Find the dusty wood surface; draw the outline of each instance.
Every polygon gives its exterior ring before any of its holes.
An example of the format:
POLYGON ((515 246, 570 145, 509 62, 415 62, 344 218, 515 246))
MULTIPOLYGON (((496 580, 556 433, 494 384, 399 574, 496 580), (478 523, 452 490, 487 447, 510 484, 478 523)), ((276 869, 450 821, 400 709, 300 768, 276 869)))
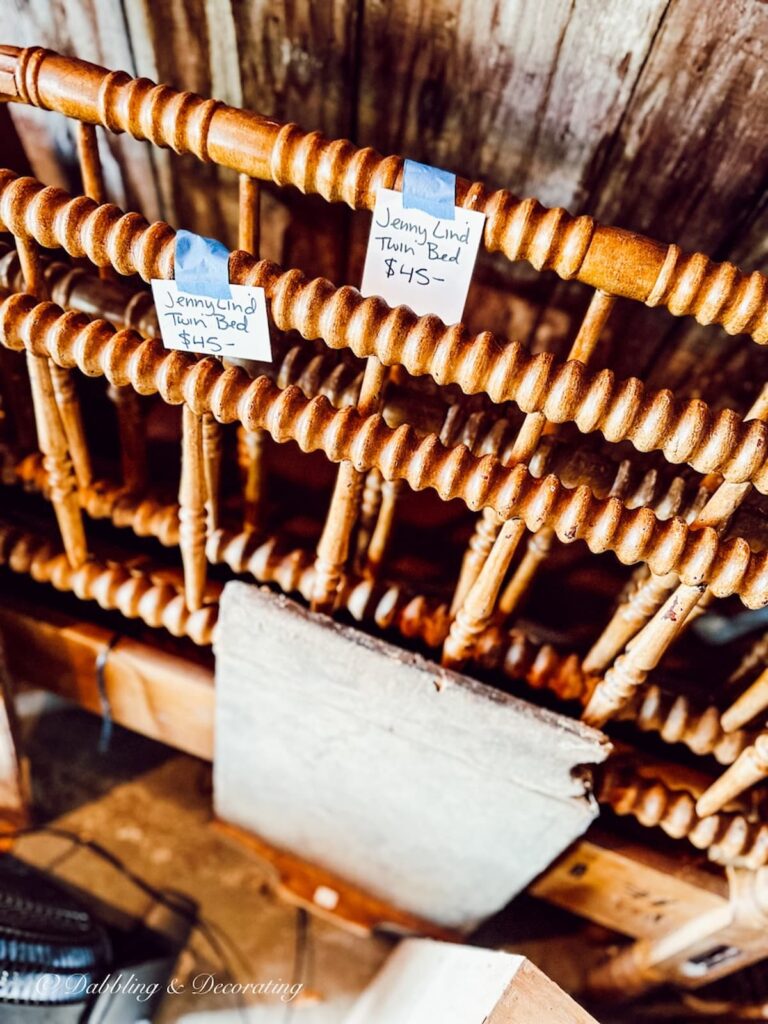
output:
POLYGON ((539 1024, 543 1019, 551 1024, 595 1024, 594 1020, 554 983, 523 956, 479 948, 412 939, 400 944, 356 1003, 343 1024, 400 1024, 404 1021, 439 1021, 443 1024, 473 1024, 481 1020, 490 1024, 539 1024))
POLYGON ((702 869, 702 865, 594 831, 587 838, 579 841, 536 881, 531 890, 533 894, 599 924, 635 938, 652 939, 661 938, 698 916, 715 912, 727 906, 728 896, 725 875, 702 869))
POLYGON ((268 863, 276 874, 276 892, 288 902, 308 910, 315 916, 323 918, 348 931, 358 934, 372 934, 377 931, 425 936, 446 941, 459 941, 459 934, 448 929, 437 928, 429 922, 399 910, 390 904, 376 899, 366 892, 298 857, 267 844, 254 834, 220 820, 214 820, 213 827, 219 834, 252 852, 260 861, 268 863))
POLYGON ((214 807, 220 816, 406 910, 446 927, 468 927, 503 906, 589 824, 595 813, 576 767, 603 760, 607 749, 599 734, 322 617, 315 617, 286 598, 237 582, 226 585, 216 647, 216 727, 214 807))
MULTIPOLYGON (((213 753, 213 680, 210 671, 190 661, 125 637, 115 644, 109 652, 104 669, 104 682, 113 720, 120 725, 209 761, 213 753)), ((96 661, 115 635, 109 630, 91 623, 45 612, 42 606, 28 607, 16 601, 0 603, 0 625, 7 640, 9 670, 15 682, 49 690, 77 703, 91 712, 102 714, 103 708, 97 680, 96 661)))

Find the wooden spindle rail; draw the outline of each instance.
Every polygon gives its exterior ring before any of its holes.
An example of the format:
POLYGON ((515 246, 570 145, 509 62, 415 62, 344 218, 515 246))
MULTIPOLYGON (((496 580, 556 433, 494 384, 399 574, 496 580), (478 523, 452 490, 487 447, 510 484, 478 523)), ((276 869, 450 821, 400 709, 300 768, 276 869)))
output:
MULTIPOLYGON (((74 569, 86 562, 87 554, 85 536, 77 491, 78 486, 69 452, 68 441, 61 414, 61 407, 56 401, 52 371, 52 360, 46 355, 36 354, 27 349, 26 356, 39 444, 52 500, 68 561, 74 569)), ((29 293, 44 297, 45 283, 37 245, 27 238, 15 237, 25 287, 29 293)), ((62 367, 56 364, 55 370, 65 372, 62 367)))
MULTIPOLYGON (((619 657, 596 688, 584 713, 583 720, 595 726, 602 725, 628 701, 635 689, 643 684, 649 672, 656 668, 664 654, 686 626, 692 613, 705 594, 706 586, 681 584, 673 572, 663 580, 658 580, 652 575, 643 587, 665 596, 664 602, 629 644, 625 653, 619 657)), ((714 493, 692 524, 692 530, 707 527, 722 533, 733 515, 750 491, 750 484, 723 483, 714 493)), ((765 385, 746 418, 764 420, 768 415, 768 385, 765 385)))
MULTIPOLYGON (((470 583, 468 579, 472 567, 482 557, 483 541, 491 536, 495 526, 488 521, 472 542, 463 562, 458 590, 467 588, 466 597, 462 603, 454 596, 453 607, 458 610, 443 652, 443 664, 458 667, 466 660, 477 637, 493 616, 502 586, 518 546, 525 532, 525 525, 518 521, 501 526, 478 575, 470 583)), ((589 362, 615 300, 612 296, 597 290, 591 300, 567 359, 585 364, 589 362)), ((529 585, 536 568, 555 540, 553 530, 544 530, 537 547, 529 548, 529 557, 524 559, 503 596, 502 612, 511 613, 529 585)), ((514 449, 510 461, 529 462, 548 423, 541 412, 527 415, 521 429, 519 450, 514 449)))
MULTIPOLYGON (((245 529, 256 530, 263 526, 265 513, 267 474, 266 470, 267 436, 264 431, 248 432, 241 429, 238 433, 238 460, 241 472, 243 492, 243 521, 245 529)), ((261 187, 258 181, 246 174, 240 173, 238 181, 238 248, 258 257, 260 251, 261 225, 260 221, 261 207, 261 187)))
MULTIPOLYGON (((123 482, 128 489, 139 491, 147 485, 147 456, 144 423, 140 401, 134 390, 129 387, 121 388, 109 387, 108 394, 115 407, 118 425, 123 482)), ((94 125, 78 121, 76 135, 77 151, 83 185, 84 194, 101 205, 107 200, 102 165, 98 147, 97 130, 94 125)), ((99 276, 104 280, 111 281, 116 280, 117 275, 111 266, 98 267, 99 276)), ((80 487, 87 486, 79 478, 80 487)))
MULTIPOLYGON (((719 472, 731 483, 752 482, 759 492, 768 493, 768 427, 757 419, 746 422, 732 410, 712 411, 699 400, 676 403, 669 392, 647 393, 637 378, 617 383, 609 370, 590 376, 578 360, 560 364, 546 353, 529 357, 516 342, 506 342, 485 331, 472 337, 462 325, 447 328, 433 316, 418 317, 405 307, 390 308, 378 298, 363 299, 354 288, 336 288, 325 280, 308 281, 299 271, 282 272, 273 264, 240 251, 230 254, 230 281, 264 287, 274 323, 282 330, 296 330, 309 340, 320 337, 332 348, 348 348, 360 357, 376 356, 385 366, 401 364, 414 376, 428 374, 441 383, 456 383, 468 394, 484 392, 495 402, 515 401, 523 412, 540 412, 551 422, 574 422, 585 434, 599 429, 609 441, 629 440, 640 450, 660 449, 672 463, 686 462, 699 472, 719 472)), ((139 273, 146 281, 154 277, 169 278, 173 272, 173 230, 160 222, 150 226, 135 215, 124 215, 114 206, 91 207, 85 200, 72 200, 60 189, 47 189, 39 201, 31 202, 44 188, 32 179, 19 179, 11 171, 0 171, 0 218, 13 233, 26 235, 49 247, 62 247, 74 257, 86 256, 98 266, 110 263, 122 274, 139 273)))
POLYGON ((205 552, 206 528, 206 500, 208 496, 203 454, 203 418, 185 404, 182 411, 182 431, 181 476, 179 490, 179 542, 184 571, 186 603, 190 612, 198 611, 203 606, 207 571, 205 552))
MULTIPOLYGON (((141 139, 229 167, 242 174, 320 194, 329 201, 342 201, 354 208, 373 209, 378 187, 396 188, 401 184, 402 158, 383 157, 371 149, 359 149, 347 141, 326 139, 318 132, 307 133, 293 125, 154 83, 36 47, 0 46, 0 93, 5 99, 31 104, 141 139)), ((668 308, 675 316, 692 315, 701 323, 720 323, 730 334, 748 333, 760 344, 768 343, 768 281, 761 273, 743 274, 730 263, 716 264, 700 253, 684 254, 678 246, 662 244, 642 235, 595 223, 588 215, 575 218, 562 209, 547 209, 532 199, 521 200, 504 190, 494 191, 460 178, 456 190, 456 204, 486 213, 484 241, 489 251, 502 251, 510 260, 528 260, 537 270, 551 269, 565 279, 577 279, 605 293, 668 308)))

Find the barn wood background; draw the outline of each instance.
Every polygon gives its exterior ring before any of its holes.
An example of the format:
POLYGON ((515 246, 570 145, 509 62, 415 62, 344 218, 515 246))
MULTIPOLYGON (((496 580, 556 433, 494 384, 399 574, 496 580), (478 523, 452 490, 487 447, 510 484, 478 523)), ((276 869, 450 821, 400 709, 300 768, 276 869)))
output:
MULTIPOLYGON (((420 160, 631 229, 752 268, 765 268, 768 228, 768 104, 763 102, 768 42, 768 4, 758 0, 414 0, 2 0, 2 43, 41 45, 287 120, 420 160)), ((108 190, 112 201, 236 245, 237 184, 232 173, 122 137, 102 138, 108 190)), ((263 254, 340 282, 358 283, 369 217, 291 192, 272 190, 265 196, 263 254)), ((612 324, 619 339, 610 361, 620 373, 644 373, 657 383, 685 388, 689 368, 723 361, 734 345, 719 329, 676 321, 664 312, 624 302, 612 324), (657 358, 674 341, 678 343, 673 361, 657 358)), ((512 285, 538 303, 584 309, 587 291, 484 254, 470 297, 467 319, 473 327, 535 337, 530 323, 518 323, 505 296, 512 285)), ((72 123, 47 112, 14 106, 11 114, 37 177, 72 189, 79 188, 72 123)), ((765 353, 750 350, 742 379, 765 379, 765 353)), ((742 405, 749 399, 737 387, 729 387, 731 404, 742 405)))

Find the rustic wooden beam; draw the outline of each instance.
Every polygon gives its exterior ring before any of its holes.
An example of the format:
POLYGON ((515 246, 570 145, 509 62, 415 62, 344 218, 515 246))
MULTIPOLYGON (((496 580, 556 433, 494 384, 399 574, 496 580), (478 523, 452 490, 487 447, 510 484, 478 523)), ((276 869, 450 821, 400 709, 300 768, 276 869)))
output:
POLYGON ((8 667, 13 678, 30 686, 41 688, 75 702, 90 712, 102 715, 104 708, 99 686, 97 665, 99 657, 108 651, 104 668, 104 685, 112 719, 129 729, 207 760, 212 760, 214 699, 212 671, 198 663, 128 637, 116 638, 114 631, 73 617, 47 611, 44 605, 28 605, 5 594, 0 600, 0 627, 7 639, 8 667))
POLYGON ((214 819, 213 827, 223 836, 269 864, 277 875, 277 893, 284 899, 334 923, 359 934, 370 934, 379 929, 429 936, 447 941, 459 941, 459 933, 439 926, 377 898, 327 870, 266 842, 253 833, 220 819, 214 819))
POLYGON ((692 918, 726 906, 729 897, 724 872, 708 870, 690 859, 685 860, 619 837, 594 826, 588 836, 580 840, 531 885, 532 894, 617 932, 636 938, 658 938, 676 929, 692 918))

